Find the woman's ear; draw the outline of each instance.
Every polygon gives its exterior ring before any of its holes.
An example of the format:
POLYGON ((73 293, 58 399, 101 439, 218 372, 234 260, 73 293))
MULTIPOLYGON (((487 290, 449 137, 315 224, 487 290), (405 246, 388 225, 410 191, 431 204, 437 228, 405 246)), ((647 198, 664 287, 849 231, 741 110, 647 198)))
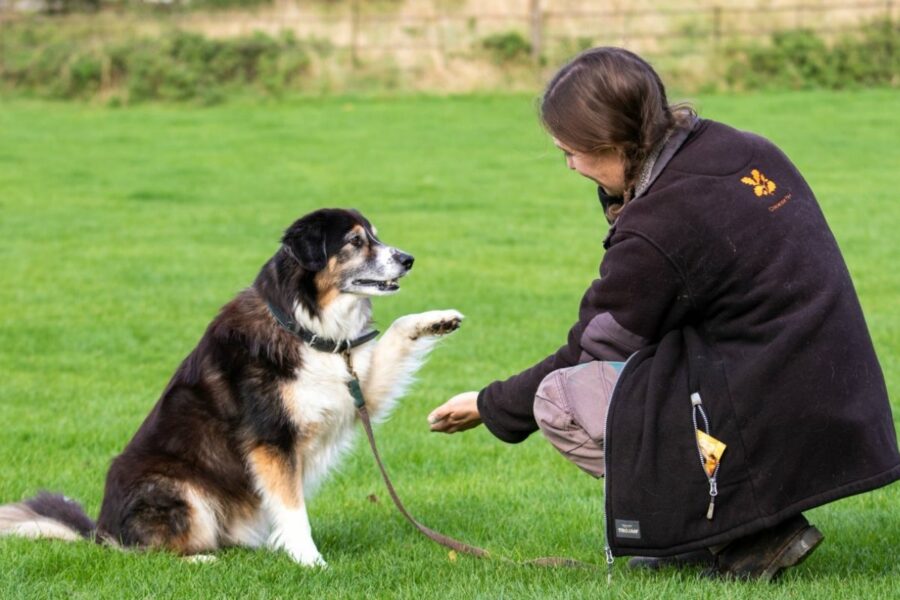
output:
POLYGON ((325 268, 327 261, 327 241, 324 220, 314 215, 298 220, 288 228, 282 239, 282 243, 288 251, 303 268, 310 271, 319 271, 325 268))

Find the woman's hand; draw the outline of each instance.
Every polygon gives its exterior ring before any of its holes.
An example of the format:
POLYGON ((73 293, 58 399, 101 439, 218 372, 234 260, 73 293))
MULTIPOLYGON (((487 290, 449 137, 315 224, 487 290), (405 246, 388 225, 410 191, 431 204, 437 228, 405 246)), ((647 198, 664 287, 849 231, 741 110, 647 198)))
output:
POLYGON ((450 433, 467 430, 481 424, 481 420, 477 406, 477 400, 478 392, 472 391, 458 394, 431 412, 428 417, 431 431, 450 433))

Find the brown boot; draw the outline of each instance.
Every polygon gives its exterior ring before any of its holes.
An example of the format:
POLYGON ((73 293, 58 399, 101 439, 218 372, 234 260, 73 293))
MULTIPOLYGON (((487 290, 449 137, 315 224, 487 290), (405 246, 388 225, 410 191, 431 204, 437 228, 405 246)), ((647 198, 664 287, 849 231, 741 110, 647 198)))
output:
POLYGON ((798 565, 810 555, 825 537, 800 514, 773 527, 729 543, 716 556, 717 564, 709 574, 714 575, 750 580, 771 581, 787 568, 798 565))

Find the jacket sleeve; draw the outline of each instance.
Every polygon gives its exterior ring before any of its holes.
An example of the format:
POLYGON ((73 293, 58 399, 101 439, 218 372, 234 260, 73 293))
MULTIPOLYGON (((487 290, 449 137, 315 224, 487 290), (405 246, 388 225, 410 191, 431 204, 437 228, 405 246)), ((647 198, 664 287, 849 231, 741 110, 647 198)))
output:
POLYGON ((684 320, 690 309, 690 296, 675 265, 655 244, 639 235, 616 232, 611 238, 611 243, 600 266, 600 277, 593 282, 582 298, 578 320, 569 332, 567 343, 554 353, 535 365, 503 381, 494 381, 478 393, 478 409, 483 423, 499 439, 512 443, 521 442, 538 428, 533 415, 534 396, 542 380, 555 370, 594 360, 623 360, 640 348, 655 341, 666 331, 675 327, 684 320))

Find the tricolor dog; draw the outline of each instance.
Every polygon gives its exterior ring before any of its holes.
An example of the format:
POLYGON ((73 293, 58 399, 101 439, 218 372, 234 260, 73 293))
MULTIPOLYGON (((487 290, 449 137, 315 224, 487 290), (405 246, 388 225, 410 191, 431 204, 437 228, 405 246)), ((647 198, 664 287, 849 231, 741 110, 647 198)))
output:
POLYGON ((117 546, 166 549, 187 556, 233 545, 284 549, 297 563, 310 566, 325 564, 313 540, 305 502, 350 443, 357 417, 348 384, 355 371, 372 418, 385 417, 437 340, 459 327, 463 315, 452 309, 402 316, 375 342, 371 326, 371 297, 394 293, 414 263, 412 256, 382 243, 370 223, 357 211, 325 208, 300 218, 285 231, 280 248, 262 268, 254 283, 221 309, 195 348, 181 364, 147 418, 108 472, 100 516, 95 524, 73 500, 47 492, 27 501, 0 507, 0 534, 77 539, 86 538, 117 546))

